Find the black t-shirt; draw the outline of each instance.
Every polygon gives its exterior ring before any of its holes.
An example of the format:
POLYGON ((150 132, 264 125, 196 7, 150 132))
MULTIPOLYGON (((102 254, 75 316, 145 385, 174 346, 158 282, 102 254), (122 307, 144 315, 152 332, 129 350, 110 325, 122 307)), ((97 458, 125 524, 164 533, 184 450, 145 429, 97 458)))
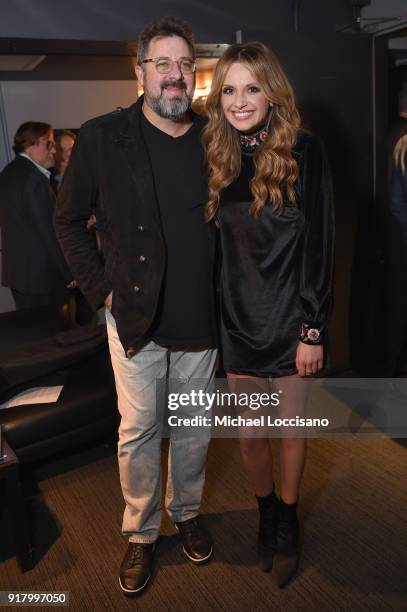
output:
POLYGON ((193 346, 209 346, 213 344, 210 304, 211 278, 209 244, 209 229, 204 217, 203 207, 207 197, 207 177, 205 165, 205 155, 200 139, 200 123, 195 120, 190 129, 182 136, 174 138, 153 125, 142 115, 142 131, 150 157, 157 199, 161 216, 162 228, 167 251, 167 261, 165 275, 156 316, 149 331, 149 337, 159 344, 172 347, 193 346))

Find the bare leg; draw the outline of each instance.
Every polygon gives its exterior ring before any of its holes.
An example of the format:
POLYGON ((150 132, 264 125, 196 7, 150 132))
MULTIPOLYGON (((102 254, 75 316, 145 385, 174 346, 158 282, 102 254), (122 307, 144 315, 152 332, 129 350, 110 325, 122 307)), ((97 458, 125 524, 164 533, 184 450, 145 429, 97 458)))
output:
MULTIPOLYGON (((278 513, 276 536, 276 547, 277 551, 273 559, 273 567, 272 574, 274 582, 280 587, 284 587, 297 572, 299 561, 299 524, 296 510, 300 484, 304 468, 306 452, 306 440, 294 436, 300 431, 293 428, 287 427, 282 433, 280 448, 280 499, 278 513)), ((272 383, 277 385, 280 392, 280 403, 278 407, 279 418, 291 418, 304 415, 307 395, 307 381, 295 375, 277 379, 272 383)))
MULTIPOLYGON (((250 435, 247 429, 241 430, 240 445, 242 460, 253 485, 255 493, 257 497, 263 497, 270 494, 273 489, 272 467, 273 467, 271 447, 268 438, 252 437, 247 437, 250 435)), ((240 393, 269 392, 269 384, 268 379, 264 378, 251 377, 234 374, 227 374, 229 385, 232 392, 238 394, 240 393)))
MULTIPOLYGON (((290 436, 290 430, 284 430, 280 443, 280 496, 285 503, 290 504, 295 503, 298 499, 301 480, 304 470, 306 455, 306 439, 295 437, 295 433, 290 436)), ((297 375, 275 378, 272 386, 282 391, 278 412, 280 418, 287 418, 304 415, 307 395, 307 381, 297 375)))
MULTIPOLYGON (((240 432, 240 446, 243 463, 250 478, 256 495, 259 512, 259 522, 257 544, 258 565, 262 571, 268 572, 272 567, 276 549, 276 534, 279 503, 274 491, 272 471, 273 464, 271 446, 266 434, 258 430, 252 432, 250 427, 241 427, 240 432)), ((237 394, 270 393, 269 378, 253 377, 247 377, 229 374, 228 378, 230 390, 237 394)), ((254 415, 244 409, 244 415, 249 418, 254 415)))
POLYGON ((291 504, 297 501, 299 494, 299 490, 301 479, 303 474, 306 456, 306 440, 298 438, 282 438, 280 448, 280 496, 286 504, 291 504))
POLYGON ((271 447, 268 439, 260 438, 240 438, 240 449, 243 462, 253 485, 256 497, 262 497, 270 494, 273 489, 272 465, 273 467, 271 447))

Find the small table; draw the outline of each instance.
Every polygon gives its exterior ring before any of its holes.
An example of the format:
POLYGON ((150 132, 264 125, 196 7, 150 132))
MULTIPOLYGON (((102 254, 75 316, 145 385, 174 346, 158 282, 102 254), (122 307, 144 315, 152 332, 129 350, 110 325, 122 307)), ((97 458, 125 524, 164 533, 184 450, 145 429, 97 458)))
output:
POLYGON ((17 550, 17 558, 20 569, 24 572, 31 568, 32 564, 32 548, 30 544, 26 513, 21 488, 19 473, 19 461, 16 455, 8 443, 3 436, 3 459, 0 458, 0 480, 6 479, 7 488, 8 508, 16 546, 17 550))

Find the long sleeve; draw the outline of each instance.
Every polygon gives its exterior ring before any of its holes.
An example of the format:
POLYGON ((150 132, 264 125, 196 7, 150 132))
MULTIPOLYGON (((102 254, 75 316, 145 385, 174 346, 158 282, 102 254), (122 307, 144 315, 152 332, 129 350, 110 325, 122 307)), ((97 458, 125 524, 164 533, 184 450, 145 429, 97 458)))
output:
POLYGON ((93 169, 96 142, 92 139, 93 133, 84 126, 80 132, 73 149, 70 161, 58 196, 54 222, 55 227, 58 238, 73 275, 83 293, 91 305, 96 309, 103 305, 105 299, 112 289, 97 251, 95 243, 91 235, 87 230, 87 223, 96 205, 98 184, 93 169))
POLYGON ((300 341, 311 344, 318 344, 323 342, 323 334, 331 308, 333 284, 334 250, 334 213, 332 185, 328 162, 321 142, 316 137, 307 137, 306 144, 300 163, 300 182, 301 186, 300 205, 305 217, 303 248, 300 277, 300 295, 303 314, 303 323, 300 341))
POLYGON ((49 258, 59 270, 64 280, 68 283, 72 280, 72 276, 70 272, 57 240, 54 229, 52 219, 54 197, 47 179, 41 173, 37 171, 31 175, 31 179, 24 184, 22 198, 23 206, 23 210, 27 220, 45 248, 49 258))

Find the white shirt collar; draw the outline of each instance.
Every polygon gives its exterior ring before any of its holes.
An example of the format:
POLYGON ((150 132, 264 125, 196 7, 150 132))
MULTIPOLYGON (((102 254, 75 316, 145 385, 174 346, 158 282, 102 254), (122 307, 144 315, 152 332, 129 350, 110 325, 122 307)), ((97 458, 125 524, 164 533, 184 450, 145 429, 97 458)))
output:
POLYGON ((50 171, 33 160, 28 154, 24 153, 19 153, 20 156, 24 157, 32 162, 38 169, 41 172, 45 175, 48 180, 50 179, 51 173, 50 171))

